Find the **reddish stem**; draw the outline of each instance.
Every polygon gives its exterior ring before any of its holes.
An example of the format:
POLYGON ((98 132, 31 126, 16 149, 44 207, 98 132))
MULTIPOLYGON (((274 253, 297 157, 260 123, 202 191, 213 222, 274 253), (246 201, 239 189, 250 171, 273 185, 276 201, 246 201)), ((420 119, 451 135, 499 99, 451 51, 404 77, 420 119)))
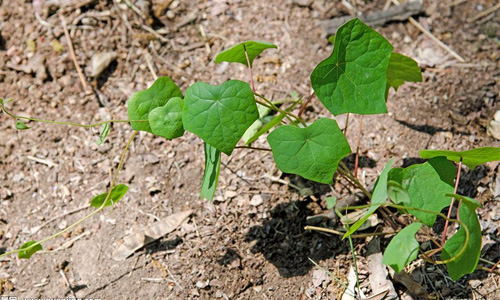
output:
POLYGON ((252 90, 255 94, 255 87, 253 77, 253 73, 249 58, 245 44, 243 44, 243 46, 247 62, 247 65, 249 69, 250 73, 251 81, 252 90))
POLYGON ((492 268, 489 270, 493 272, 496 267, 500 264, 500 261, 498 261, 498 262, 494 264, 492 268))
POLYGON ((357 145, 355 160, 354 172, 354 177, 357 177, 358 165, 359 159, 360 141, 362 129, 363 121, 363 115, 361 115, 360 122, 360 126, 358 134, 357 145))
MULTIPOLYGON (((444 229, 442 236, 441 242, 443 248, 446 240, 447 230, 449 222, 448 220, 450 217, 454 202, 455 202, 454 196, 451 200, 451 201, 447 216, 448 219, 446 219, 444 229)), ((461 171, 462 162, 462 158, 460 158, 460 162, 459 160, 457 175, 455 181, 454 194, 458 193, 457 192, 461 171)), ((459 214, 457 210, 457 219, 459 218, 459 214)))
POLYGON ((297 116, 300 117, 301 117, 302 113, 306 110, 305 109, 310 102, 315 93, 316 92, 312 92, 306 101, 301 108, 297 116))

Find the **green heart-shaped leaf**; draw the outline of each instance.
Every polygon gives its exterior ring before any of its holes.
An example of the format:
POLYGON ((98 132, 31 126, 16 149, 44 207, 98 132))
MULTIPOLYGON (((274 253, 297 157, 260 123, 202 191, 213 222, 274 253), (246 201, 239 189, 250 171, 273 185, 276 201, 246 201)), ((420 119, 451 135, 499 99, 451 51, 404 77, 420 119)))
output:
POLYGON ((475 210, 479 205, 479 203, 463 201, 460 207, 459 215, 461 221, 465 223, 469 231, 469 240, 466 241, 466 233, 465 228, 461 227, 452 237, 448 239, 444 246, 442 254, 442 259, 447 260, 455 256, 460 255, 457 259, 447 263, 447 268, 451 278, 456 281, 464 275, 473 272, 477 265, 481 251, 481 245, 482 241, 481 234, 481 227, 477 216, 475 210), (466 242, 468 242, 464 252, 460 253, 463 247, 466 242))
POLYGON ((43 248, 40 244, 35 241, 29 241, 25 243, 19 249, 23 251, 18 252, 18 258, 23 259, 28 259, 35 253, 41 250, 43 250, 43 248))
POLYGON ((279 127, 269 134, 268 141, 271 147, 275 161, 279 169, 287 173, 297 174, 307 179, 327 184, 332 184, 333 176, 340 160, 352 152, 347 141, 335 120, 325 118, 321 118, 306 128, 299 128, 291 125, 287 125, 279 127))
POLYGON ((236 45, 227 50, 224 51, 217 55, 215 62, 216 64, 223 61, 230 62, 237 62, 242 64, 247 65, 247 61, 245 53, 245 49, 246 49, 250 63, 251 68, 253 64, 253 61, 260 53, 266 49, 271 48, 277 48, 277 46, 271 43, 258 41, 247 41, 236 45))
POLYGON ((207 143, 226 154, 230 155, 238 142, 245 132, 259 116, 253 93, 250 87, 247 83, 237 80, 230 80, 218 86, 213 86, 202 82, 198 82, 192 85, 186 90, 184 104, 182 119, 185 129, 197 135, 207 143))
MULTIPOLYGON (((108 198, 104 207, 110 206, 117 202, 127 193, 128 189, 129 189, 127 185, 123 184, 119 184, 119 185, 114 186, 111 191, 110 197, 108 198)), ((90 206, 100 208, 103 204, 108 194, 109 193, 104 193, 94 197, 91 201, 90 206)))
MULTIPOLYGON (((172 97, 182 97, 182 93, 176 84, 168 77, 159 77, 150 88, 134 93, 127 102, 128 110, 128 115, 130 120, 143 120, 148 121, 149 113, 155 108, 164 106, 172 97)), ((151 128, 149 122, 131 122, 132 129, 153 133, 151 128)))
POLYGON ((416 61, 408 57, 398 53, 393 52, 390 57, 389 64, 387 70, 387 90, 392 86, 396 91, 405 82, 422 82, 422 76, 421 71, 416 61))
POLYGON ((383 255, 382 263, 391 267, 398 274, 402 269, 412 261, 417 258, 419 244, 416 239, 415 236, 418 230, 421 228, 422 224, 420 223, 412 223, 400 231, 391 241, 387 247, 383 255))
POLYGON ((184 102, 180 97, 174 97, 169 100, 164 106, 155 108, 150 112, 148 117, 149 121, 153 134, 161 136, 166 138, 170 140, 182 136, 184 133, 184 129, 182 121, 182 114, 184 102))
POLYGON ((409 198, 409 202, 403 202, 404 205, 408 207, 408 211, 428 226, 432 226, 436 219, 436 215, 410 209, 413 208, 429 210, 438 213, 444 208, 449 206, 451 198, 445 195, 453 192, 453 186, 456 170, 452 163, 447 160, 443 157, 436 157, 423 164, 413 165, 404 169, 400 168, 392 169, 389 173, 389 180, 397 182, 402 189, 407 192, 409 198))
POLYGON ((441 156, 445 157, 449 160, 456 162, 459 162, 462 158, 462 163, 468 166, 472 170, 478 165, 484 163, 494 161, 500 161, 500 147, 483 147, 470 150, 462 151, 431 150, 420 150, 420 156, 425 159, 441 156))
POLYGON ((334 50, 331 56, 317 65, 311 75, 311 82, 314 90, 319 99, 332 114, 337 115, 344 113, 371 114, 387 113, 385 97, 387 68, 393 47, 384 37, 357 19, 353 19, 339 28, 335 36, 334 50))

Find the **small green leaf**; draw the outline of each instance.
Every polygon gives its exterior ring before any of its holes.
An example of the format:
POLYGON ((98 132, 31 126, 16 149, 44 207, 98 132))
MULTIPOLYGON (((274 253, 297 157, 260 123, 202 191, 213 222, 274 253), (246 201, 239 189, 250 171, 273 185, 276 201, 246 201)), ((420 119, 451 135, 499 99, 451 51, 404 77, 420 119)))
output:
POLYGON ((382 263, 391 267, 397 273, 401 272, 405 266, 409 264, 412 261, 417 258, 418 252, 419 244, 416 240, 415 235, 422 225, 421 223, 412 223, 400 231, 391 241, 387 247, 383 255, 382 263))
POLYGON ((164 137, 170 140, 180 137, 184 134, 184 129, 182 121, 182 116, 184 101, 179 97, 174 97, 169 100, 164 106, 153 109, 149 114, 148 118, 153 134, 164 137))
POLYGON ((456 170, 452 163, 447 160, 443 157, 436 157, 423 164, 419 164, 413 165, 404 169, 398 168, 392 169, 389 173, 389 180, 399 183, 408 194, 410 199, 409 203, 403 203, 408 207, 408 211, 416 217, 423 223, 428 226, 432 226, 436 219, 436 215, 410 209, 412 208, 422 209, 439 212, 450 204, 450 198, 445 195, 453 192, 453 186, 456 170))
POLYGON ((385 97, 387 68, 393 47, 385 38, 358 19, 353 19, 339 28, 336 35, 334 47, 332 55, 317 65, 310 77, 313 88, 321 102, 332 114, 337 115, 345 113, 370 114, 387 113, 385 97))
POLYGON ((470 202, 466 200, 462 202, 459 212, 460 219, 467 227, 469 231, 469 238, 468 242, 466 240, 466 234, 465 229, 461 227, 444 245, 442 255, 442 259, 447 260, 460 254, 460 253, 466 241, 467 245, 464 252, 456 259, 446 264, 451 278, 455 281, 465 275, 474 271, 478 262, 481 250, 481 244, 482 240, 481 235, 481 227, 477 216, 475 210, 478 206, 478 203, 470 202))
POLYGON ((212 201, 215 193, 218 182, 220 170, 221 160, 221 151, 220 151, 208 144, 204 142, 205 148, 205 168, 200 195, 202 199, 205 198, 212 201))
POLYGON ((350 154, 351 150, 346 139, 335 120, 325 118, 321 118, 306 128, 300 128, 290 125, 286 125, 279 127, 268 135, 268 141, 271 147, 274 159, 279 169, 283 172, 297 174, 307 179, 327 184, 331 184, 337 167, 340 160, 350 154))
POLYGON ((231 154, 234 148, 245 132, 258 118, 258 112, 253 93, 250 87, 247 83, 237 80, 231 80, 217 86, 213 86, 202 82, 197 82, 189 87, 185 93, 185 98, 182 119, 185 129, 197 135, 207 143, 228 155, 231 154))
POLYGON ((30 127, 26 125, 23 121, 19 120, 17 120, 16 125, 15 124, 16 129, 21 130, 25 130, 30 129, 30 127))
MULTIPOLYGON (((182 97, 182 93, 176 84, 168 77, 159 77, 150 88, 134 93, 127 102, 128 115, 130 120, 143 120, 148 121, 149 113, 155 108, 164 106, 171 98, 178 97, 182 97)), ((149 122, 131 122, 132 129, 153 133, 150 126, 149 122)))
MULTIPOLYGON (((104 206, 105 207, 110 206, 114 204, 120 200, 127 192, 129 188, 128 187, 127 185, 123 184, 119 184, 114 187, 111 191, 110 197, 109 197, 104 206)), ((90 206, 100 208, 103 204, 108 194, 109 193, 104 193, 94 197, 91 201, 90 206)))
POLYGON ((21 259, 30 259, 31 256, 35 253, 41 250, 43 250, 43 248, 40 244, 35 241, 29 241, 25 243, 19 249, 23 251, 18 252, 18 258, 21 259))
POLYGON ((102 127, 102 131, 99 138, 96 142, 99 146, 103 143, 108 134, 110 129, 110 125, 109 123, 105 123, 102 127))
POLYGON ((326 207, 327 209, 331 209, 335 207, 337 199, 336 197, 332 196, 333 197, 328 197, 325 199, 326 203, 326 207))
POLYGON ((468 166, 472 170, 478 165, 488 162, 495 161, 500 161, 500 147, 483 147, 470 150, 462 151, 431 150, 421 150, 420 155, 422 158, 427 159, 439 156, 443 156, 452 161, 459 162, 462 158, 462 163, 468 166))
POLYGON ((236 45, 218 54, 215 60, 216 64, 223 61, 230 62, 237 62, 242 64, 247 65, 247 61, 245 53, 245 49, 246 49, 250 63, 250 67, 252 67, 254 59, 263 51, 270 48, 277 48, 277 46, 271 43, 258 41, 247 41, 236 45))
POLYGON ((362 218, 357 221, 351 226, 349 228, 343 237, 343 239, 349 236, 365 223, 365 222, 380 206, 382 204, 387 200, 388 194, 388 187, 387 182, 388 178, 388 174, 392 166, 393 160, 392 158, 386 165, 384 169, 378 178, 375 184, 374 190, 372 196, 371 203, 372 205, 362 218))
POLYGON ((389 64, 387 70, 387 90, 392 86, 396 91, 405 82, 422 82, 422 76, 421 71, 416 61, 408 57, 398 53, 393 52, 390 57, 389 64))

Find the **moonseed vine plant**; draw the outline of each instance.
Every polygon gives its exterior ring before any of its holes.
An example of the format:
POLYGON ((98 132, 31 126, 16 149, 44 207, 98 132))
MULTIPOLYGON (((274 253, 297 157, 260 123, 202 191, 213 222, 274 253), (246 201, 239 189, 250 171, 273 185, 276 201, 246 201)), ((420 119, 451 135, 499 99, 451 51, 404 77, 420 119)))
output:
MULTIPOLYGON (((360 188, 371 201, 367 205, 337 209, 337 213, 351 209, 367 209, 363 216, 347 228, 344 238, 349 237, 378 209, 392 208, 407 218, 409 224, 394 236, 384 252, 383 263, 399 272, 419 255, 425 260, 446 265, 452 279, 456 280, 476 269, 481 249, 481 228, 475 211, 481 204, 476 200, 456 193, 463 163, 472 169, 482 163, 500 160, 500 148, 486 147, 461 152, 433 150, 422 150, 420 154, 427 162, 404 168, 393 168, 391 159, 378 178, 372 192, 368 191, 341 160, 353 152, 343 133, 334 119, 322 118, 306 122, 300 115, 312 96, 304 104, 300 98, 286 108, 279 107, 264 96, 256 92, 251 74, 251 84, 237 80, 230 80, 219 85, 196 82, 183 92, 169 77, 159 77, 150 88, 131 95, 127 105, 129 121, 134 131, 124 151, 108 192, 94 197, 90 205, 96 208, 92 213, 62 231, 42 240, 25 242, 19 249, 7 252, 1 255, 17 253, 20 258, 29 258, 36 252, 43 249, 42 244, 68 230, 120 200, 129 189, 125 184, 117 184, 118 172, 122 167, 126 151, 138 131, 145 131, 170 140, 183 136, 186 130, 204 140, 205 166, 200 195, 211 201, 217 188, 222 154, 230 155, 244 135, 247 146, 271 130, 267 137, 276 165, 281 171, 299 175, 306 179, 332 185, 336 171, 360 188), (436 249, 423 252, 415 236, 424 227, 432 227, 438 217, 445 218, 445 228, 436 249), (274 117, 265 125, 258 119, 261 110, 276 111, 274 117), (449 222, 459 223, 459 229, 450 237, 446 237, 449 222), (456 202, 459 206, 456 218, 451 218, 451 209, 456 202), (440 252, 440 261, 431 260, 431 256, 440 252), (298 114, 292 113, 300 104, 302 108, 298 114), (440 212, 447 207, 447 215, 440 212)), ((324 106, 335 116, 346 113, 364 115, 387 113, 386 103, 390 88, 396 90, 405 82, 422 82, 421 72, 415 60, 393 51, 393 46, 381 35, 356 18, 341 26, 332 40, 334 46, 332 54, 316 66, 310 77, 315 94, 324 106)), ((245 41, 219 54, 214 62, 234 62, 246 65, 251 72, 254 61, 263 50, 278 47, 270 43, 255 41, 245 41)), ((103 126, 98 145, 103 142, 109 131, 111 121, 88 125, 43 120, 15 115, 6 109, 7 101, 0 99, 1 111, 16 119, 16 128, 20 130, 30 129, 23 120, 88 127, 103 126)))

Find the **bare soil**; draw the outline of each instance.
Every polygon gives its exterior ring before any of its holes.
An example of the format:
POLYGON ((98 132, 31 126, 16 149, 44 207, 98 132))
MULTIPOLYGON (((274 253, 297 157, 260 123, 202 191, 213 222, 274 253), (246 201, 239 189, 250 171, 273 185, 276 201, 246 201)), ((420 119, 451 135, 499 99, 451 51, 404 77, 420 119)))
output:
MULTIPOLYGON (((141 132, 132 144, 118 181, 131 187, 122 202, 84 222, 66 234, 44 244, 44 249, 63 249, 36 254, 29 260, 18 260, 14 255, 0 259, 0 294, 29 298, 64 298, 72 295, 59 271, 60 267, 79 298, 135 299, 338 299, 344 288, 328 277, 321 279, 321 271, 310 262, 310 258, 345 282, 352 260, 349 244, 336 236, 305 231, 306 217, 325 211, 325 196, 346 196, 350 187, 340 180, 333 186, 315 184, 278 171, 270 153, 239 149, 224 157, 219 186, 213 204, 198 199, 204 164, 202 141, 190 133, 172 142, 141 132), (176 212, 193 208, 194 214, 175 231, 140 250, 122 263, 110 259, 118 240, 176 212), (314 195, 302 196, 298 190, 269 178, 274 176, 312 190, 314 195)), ((134 1, 136 11, 119 1, 0 1, 0 98, 16 100, 7 105, 13 112, 38 118, 87 124, 110 119, 127 119, 126 102, 133 92, 149 87, 155 76, 169 76, 184 90, 197 80, 217 85, 231 78, 249 81, 248 71, 241 65, 213 64, 218 52, 246 39, 274 42, 280 50, 268 50, 254 62, 257 91, 274 100, 287 98, 292 91, 305 98, 311 92, 309 76, 315 66, 333 51, 316 21, 352 13, 338 1, 231 1, 152 1, 152 8, 149 1, 134 1), (97 79, 91 78, 90 59, 95 53, 115 51, 119 56, 97 79), (67 22, 76 57, 93 92, 85 93, 71 57, 60 18, 67 22), (35 16, 35 4, 42 2, 39 21, 35 16), (291 2, 311 2, 310 6, 301 6, 291 2)), ((370 186, 388 160, 394 157, 396 167, 420 162, 418 151, 425 148, 459 150, 500 144, 486 133, 486 126, 499 106, 500 70, 500 9, 471 23, 466 20, 497 4, 493 0, 455 1, 424 1, 426 13, 416 18, 438 38, 462 56, 467 63, 459 63, 408 22, 393 22, 377 29, 395 46, 395 50, 418 60, 423 69, 424 83, 406 84, 389 97, 389 114, 363 117, 361 180, 370 186)), ((15 249, 29 240, 41 240, 92 212, 89 208, 60 217, 31 236, 32 229, 59 215, 86 205, 93 196, 105 192, 132 130, 127 123, 114 123, 105 144, 97 147, 98 130, 29 122, 30 130, 16 131, 12 118, 0 114, 0 235, 2 252, 15 249)), ((465 168, 459 191, 481 201, 484 207, 479 210, 484 243, 481 257, 496 263, 500 258, 500 208, 493 191, 494 176, 500 176, 497 163, 488 163, 471 171, 465 168)), ((419 261, 411 270, 413 278, 437 298, 500 299, 500 276, 479 270, 453 283, 443 267, 419 261)), ((355 239, 363 291, 370 295, 365 239, 355 239)), ((315 97, 304 114, 308 120, 330 115, 315 97)), ((362 13, 383 9, 385 0, 349 2, 362 13)), ((360 119, 352 116, 347 134, 351 145, 355 145, 360 119)), ((395 283, 400 299, 410 299, 405 286, 395 283)), ((263 136, 254 146, 268 147, 263 136)))

